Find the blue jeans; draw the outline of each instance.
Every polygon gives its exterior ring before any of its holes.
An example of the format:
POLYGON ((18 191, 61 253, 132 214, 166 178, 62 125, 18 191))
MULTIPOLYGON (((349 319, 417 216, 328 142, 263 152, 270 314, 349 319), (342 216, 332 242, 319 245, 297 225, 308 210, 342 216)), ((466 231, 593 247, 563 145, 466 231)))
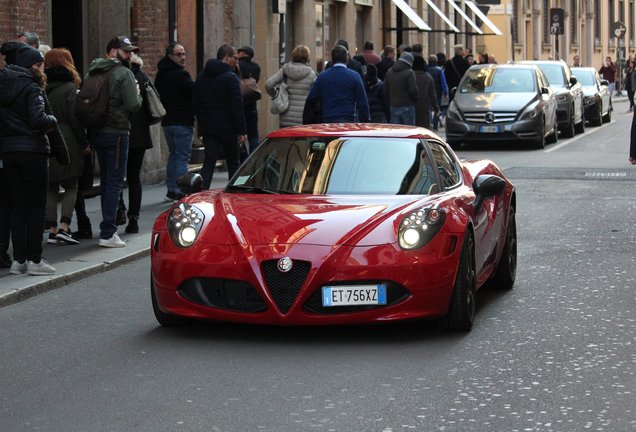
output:
POLYGON ((123 183, 126 171, 129 142, 129 136, 125 134, 107 133, 102 133, 98 132, 93 135, 92 143, 95 148, 98 158, 100 173, 102 221, 100 224, 100 239, 110 239, 117 231, 116 218, 119 200, 123 187, 123 183))
POLYGON ((415 106, 404 106, 394 107, 390 107, 391 117, 391 124, 415 125, 415 106))
POLYGON ((182 193, 176 183, 177 179, 188 172, 188 165, 190 160, 191 154, 193 134, 193 127, 178 125, 163 126, 163 130, 168 146, 169 154, 166 171, 166 178, 167 190, 170 192, 182 193))

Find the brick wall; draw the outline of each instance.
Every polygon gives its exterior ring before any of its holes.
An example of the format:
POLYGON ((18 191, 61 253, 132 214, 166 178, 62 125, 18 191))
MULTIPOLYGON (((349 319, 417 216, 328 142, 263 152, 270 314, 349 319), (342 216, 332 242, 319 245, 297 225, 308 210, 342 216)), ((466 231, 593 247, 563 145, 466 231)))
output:
POLYGON ((131 28, 131 36, 133 43, 140 48, 139 56, 144 60, 144 71, 154 79, 157 63, 163 56, 169 39, 168 30, 168 1, 146 0, 135 0, 133 4, 131 28))
POLYGON ((50 45, 49 16, 50 16, 50 4, 49 0, 21 0, 18 2, 15 0, 0 0, 0 44, 15 39, 18 33, 25 31, 32 31, 38 34, 41 43, 50 45))

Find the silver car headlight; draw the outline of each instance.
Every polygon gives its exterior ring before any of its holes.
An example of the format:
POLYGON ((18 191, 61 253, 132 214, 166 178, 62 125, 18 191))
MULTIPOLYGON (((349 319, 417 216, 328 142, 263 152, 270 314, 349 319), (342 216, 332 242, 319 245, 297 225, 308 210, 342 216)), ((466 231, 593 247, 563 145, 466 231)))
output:
POLYGON ((204 219, 204 215, 202 211, 193 205, 182 203, 170 211, 168 218, 168 231, 173 242, 180 247, 189 247, 194 243, 200 232, 204 219))
POLYGON ((461 115, 459 111, 455 102, 453 101, 449 106, 446 113, 446 118, 452 120, 461 120, 461 115))
POLYGON ((398 237, 400 248, 410 250, 420 248, 429 242, 439 231, 444 224, 445 220, 446 212, 442 209, 435 207, 426 207, 417 210, 405 216, 400 223, 398 231, 398 237))
POLYGON ((533 106, 525 109, 521 115, 519 120, 529 120, 534 118, 538 116, 540 112, 540 111, 536 105, 533 106))
POLYGON ((585 96, 584 100, 584 104, 587 106, 588 105, 592 105, 596 103, 596 96, 585 96))

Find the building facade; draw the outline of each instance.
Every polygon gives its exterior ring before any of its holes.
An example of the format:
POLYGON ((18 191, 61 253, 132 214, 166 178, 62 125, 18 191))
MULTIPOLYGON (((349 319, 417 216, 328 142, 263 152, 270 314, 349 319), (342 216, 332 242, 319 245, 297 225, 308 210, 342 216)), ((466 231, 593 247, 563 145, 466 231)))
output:
MULTIPOLYGON (((127 34, 138 47, 145 64, 144 70, 153 78, 156 65, 170 41, 180 41, 188 52, 186 67, 194 78, 208 59, 215 57, 217 48, 226 42, 235 46, 251 45, 256 53, 254 59, 262 67, 262 81, 276 72, 282 63, 290 59, 292 49, 299 44, 307 45, 311 52, 311 66, 319 72, 328 60, 334 44, 339 39, 346 39, 353 55, 367 41, 372 41, 378 54, 385 45, 422 43, 425 55, 441 52, 451 55, 454 44, 462 44, 475 54, 487 52, 500 63, 517 60, 559 58, 571 63, 574 55, 579 55, 582 65, 601 67, 604 57, 625 58, 634 52, 636 45, 635 0, 291 0, 20 0, 0 0, 0 41, 13 40, 20 31, 36 31, 43 43, 53 47, 68 47, 73 54, 80 72, 85 72, 91 60, 104 54, 106 44, 113 36, 127 34), (554 35, 550 9, 563 9, 562 34, 554 35), (613 31, 619 21, 624 27, 624 33, 618 38, 613 31)), ((167 152, 159 126, 153 126, 155 148, 147 156, 145 182, 156 182, 162 179, 167 152)), ((261 136, 278 127, 278 117, 269 113, 269 98, 265 97, 259 102, 261 136)))

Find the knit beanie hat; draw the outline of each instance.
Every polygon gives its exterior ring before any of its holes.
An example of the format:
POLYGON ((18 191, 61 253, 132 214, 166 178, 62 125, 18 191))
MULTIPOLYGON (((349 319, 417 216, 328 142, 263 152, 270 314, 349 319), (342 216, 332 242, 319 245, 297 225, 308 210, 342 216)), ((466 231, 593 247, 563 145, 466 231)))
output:
POLYGON ((17 52, 18 48, 24 44, 17 41, 11 41, 9 42, 4 42, 0 48, 0 54, 4 55, 6 64, 10 65, 15 63, 15 59, 17 52))
POLYGON ((15 64, 27 68, 29 68, 36 63, 43 62, 44 60, 42 53, 38 50, 27 45, 21 45, 17 50, 15 61, 15 64))
POLYGON ((401 61, 406 63, 410 66, 412 67, 414 58, 412 54, 408 52, 404 51, 406 52, 402 52, 400 56, 398 61, 401 61))

